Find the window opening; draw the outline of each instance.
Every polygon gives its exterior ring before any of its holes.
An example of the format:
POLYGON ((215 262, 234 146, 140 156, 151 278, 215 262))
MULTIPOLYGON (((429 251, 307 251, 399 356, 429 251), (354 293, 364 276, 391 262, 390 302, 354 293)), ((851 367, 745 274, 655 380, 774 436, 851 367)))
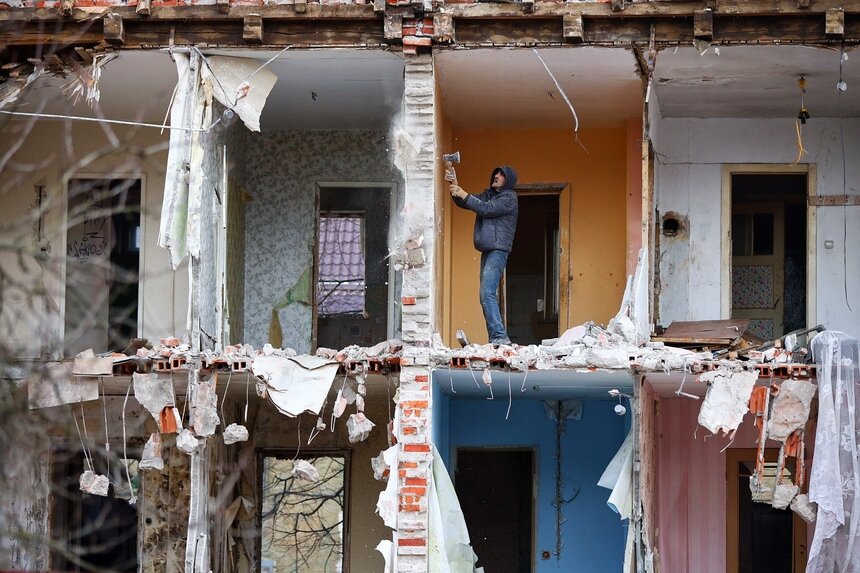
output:
POLYGON ((344 214, 321 213, 319 223, 317 301, 318 316, 334 316, 342 314, 363 314, 365 310, 365 290, 366 284, 365 271, 364 218, 363 213, 344 214))
POLYGON ((346 497, 345 476, 347 461, 345 455, 329 455, 307 456, 301 458, 308 461, 319 471, 319 480, 306 481, 291 474, 297 460, 278 456, 264 456, 262 467, 261 561, 260 568, 262 573, 295 573, 309 571, 324 573, 339 573, 344 567, 346 497))
POLYGON ((68 357, 90 348, 97 352, 123 349, 138 332, 138 307, 141 236, 141 181, 137 179, 72 179, 68 186, 66 282, 65 289, 65 352, 68 357))

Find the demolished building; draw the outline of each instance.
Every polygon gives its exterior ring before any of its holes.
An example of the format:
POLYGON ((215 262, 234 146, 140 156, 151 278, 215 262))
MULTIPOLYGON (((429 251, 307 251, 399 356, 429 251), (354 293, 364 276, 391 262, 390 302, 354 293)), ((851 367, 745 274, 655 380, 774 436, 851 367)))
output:
POLYGON ((840 412, 854 343, 831 331, 859 332, 856 252, 860 72, 852 58, 860 33, 859 8, 831 0, 591 2, 112 2, 0 2, 2 303, 5 431, 3 568, 140 571, 598 571, 742 571, 766 561, 794 571, 823 570, 841 560, 846 510, 832 496, 834 474, 853 484, 860 476, 815 429, 825 411, 840 412), (471 215, 451 207, 441 155, 460 150, 459 180, 468 191, 480 190, 494 166, 507 163, 519 170, 520 223, 501 295, 513 347, 486 346, 477 296, 478 255, 471 247, 471 215), (837 472, 815 469, 823 446, 837 472), (820 323, 830 332, 788 338, 820 323), (458 347, 460 328, 477 344, 458 347))

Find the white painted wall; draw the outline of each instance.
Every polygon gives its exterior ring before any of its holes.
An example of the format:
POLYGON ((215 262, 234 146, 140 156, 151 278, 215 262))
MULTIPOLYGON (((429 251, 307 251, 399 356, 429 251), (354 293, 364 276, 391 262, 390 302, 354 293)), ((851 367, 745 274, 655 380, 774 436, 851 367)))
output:
POLYGON ((41 121, 29 131, 19 131, 25 123, 10 122, 0 128, 0 149, 14 151, 10 162, 0 165, 0 239, 28 235, 31 224, 26 218, 29 209, 36 201, 35 185, 46 185, 48 207, 44 221, 50 252, 50 260, 41 267, 32 259, 25 260, 31 276, 23 276, 15 257, 0 252, 0 266, 37 287, 43 282, 46 296, 36 295, 33 309, 26 308, 22 301, 17 307, 26 310, 19 315, 10 311, 9 304, 0 316, 4 337, 19 349, 19 358, 39 357, 44 351, 57 356, 62 348, 61 331, 63 326, 62 303, 64 295, 65 214, 66 210, 64 176, 115 176, 119 174, 143 177, 141 269, 143 275, 141 303, 138 320, 143 336, 156 343, 160 337, 184 334, 187 312, 188 272, 185 266, 174 272, 169 269, 166 251, 157 245, 164 180, 167 135, 152 129, 131 130, 113 129, 118 144, 114 148, 103 129, 94 124, 41 121), (139 152, 149 149, 144 160, 139 152), (24 225, 14 225, 15 221, 23 221, 24 225))
MULTIPOLYGON (((791 164, 797 156, 794 118, 774 119, 734 119, 660 118, 654 113, 651 126, 656 156, 655 181, 655 200, 660 216, 670 210, 688 218, 688 237, 660 238, 659 278, 657 282, 660 324, 667 325, 674 320, 700 320, 720 318, 720 284, 730 279, 721 270, 721 195, 723 163, 791 164)), ((838 329, 860 337, 860 206, 818 207, 816 215, 816 250, 817 256, 815 320, 831 329, 838 329), (834 249, 824 249, 824 240, 834 241, 834 249), (843 263, 843 246, 847 263, 843 263)), ((821 195, 860 195, 860 119, 813 119, 803 128, 803 144, 808 153, 801 162, 816 166, 816 192, 821 195)))

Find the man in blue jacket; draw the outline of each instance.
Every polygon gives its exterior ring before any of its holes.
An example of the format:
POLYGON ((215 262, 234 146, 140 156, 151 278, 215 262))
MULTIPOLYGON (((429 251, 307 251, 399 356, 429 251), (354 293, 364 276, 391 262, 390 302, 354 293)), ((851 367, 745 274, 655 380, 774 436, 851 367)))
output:
POLYGON ((446 179, 451 182, 450 191, 456 206, 476 212, 473 241, 475 248, 481 252, 480 279, 480 301, 487 327, 490 343, 494 345, 511 344, 500 311, 497 291, 511 250, 516 229, 518 213, 518 198, 514 189, 517 179, 516 171, 508 165, 494 168, 490 178, 490 187, 478 195, 472 195, 463 190, 457 183, 453 170, 446 171, 446 179))

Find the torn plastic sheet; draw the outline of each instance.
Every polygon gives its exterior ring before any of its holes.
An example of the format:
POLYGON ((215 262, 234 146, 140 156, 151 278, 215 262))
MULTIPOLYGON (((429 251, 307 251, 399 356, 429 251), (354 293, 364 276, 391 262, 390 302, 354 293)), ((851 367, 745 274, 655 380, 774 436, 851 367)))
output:
POLYGON ((432 470, 433 474, 428 494, 429 525, 428 530, 428 568, 430 573, 474 573, 477 557, 472 548, 465 520, 451 479, 437 450, 434 445, 433 450, 432 470))
POLYGON ((396 569, 396 553, 394 550, 394 543, 390 540, 381 540, 376 547, 376 551, 380 552, 384 560, 384 573, 393 573, 396 569))
POLYGON ((606 468, 599 480, 597 485, 612 490, 606 504, 619 514, 621 519, 629 519, 631 514, 633 493, 632 480, 633 456, 633 432, 631 428, 621 446, 606 468))
POLYGON ((142 470, 152 469, 161 471, 164 466, 161 449, 161 438, 159 433, 153 433, 145 445, 139 467, 142 470))
POLYGON ((318 416, 339 368, 339 364, 323 358, 305 355, 290 357, 273 355, 271 356, 259 356, 254 359, 252 366, 253 374, 266 382, 268 397, 280 412, 288 416, 294 417, 304 412, 311 412, 318 416))
MULTIPOLYGON (((398 498, 397 487, 398 478, 396 473, 390 472, 385 490, 380 492, 376 507, 376 513, 382 518, 385 525, 392 529, 396 529, 397 525, 398 498)), ((397 468, 398 445, 394 445, 383 452, 383 457, 386 465, 390 468, 397 468)))
POLYGON ((72 375, 73 367, 72 362, 46 363, 45 367, 33 370, 27 378, 28 404, 30 409, 36 409, 95 400, 99 398, 99 378, 76 377, 72 375))
MULTIPOLYGON (((170 129, 167 163, 165 173, 165 185, 161 216, 158 245, 168 250, 171 270, 176 270, 187 252, 187 242, 188 186, 186 159, 187 146, 190 142, 190 133, 181 129, 170 129)), ((175 61, 178 75, 176 91, 170 111, 170 126, 174 128, 186 127, 186 111, 189 89, 192 85, 189 54, 175 53, 173 57, 175 61)))
POLYGON ((811 404, 817 389, 815 385, 807 381, 793 380, 786 380, 780 386, 779 393, 774 400, 767 429, 767 438, 783 443, 795 430, 804 428, 809 416, 811 404))
POLYGON ((254 59, 219 56, 207 56, 203 67, 203 78, 212 79, 214 97, 224 106, 235 111, 249 130, 260 132, 260 117, 268 96, 277 81, 277 75, 265 68, 260 69, 260 62, 254 59))
POLYGON ((80 490, 84 493, 105 497, 108 495, 109 485, 109 481, 106 475, 96 474, 90 470, 86 470, 80 477, 79 482, 80 490))
POLYGON ((159 430, 162 431, 162 422, 161 415, 164 408, 175 405, 175 396, 171 377, 167 376, 162 378, 156 373, 145 374, 133 373, 132 382, 135 398, 153 417, 157 422, 159 430))
POLYGON ((748 409, 748 405, 753 388, 758 377, 757 374, 745 371, 735 372, 724 368, 700 374, 699 381, 708 383, 709 387, 698 417, 698 423, 714 434, 719 432, 730 433, 736 431, 748 409))

